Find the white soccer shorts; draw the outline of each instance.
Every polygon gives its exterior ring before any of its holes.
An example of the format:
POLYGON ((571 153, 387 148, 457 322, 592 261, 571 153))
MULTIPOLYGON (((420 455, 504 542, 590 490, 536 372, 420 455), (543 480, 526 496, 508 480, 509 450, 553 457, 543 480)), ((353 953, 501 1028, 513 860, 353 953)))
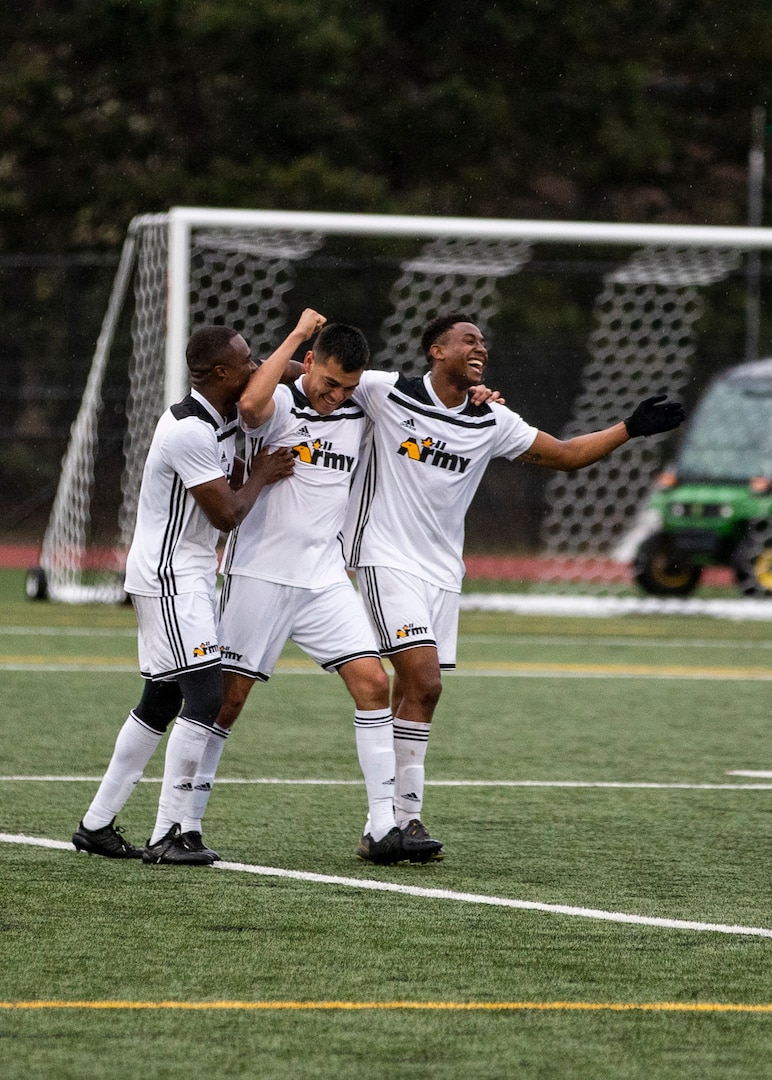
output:
POLYGON ((458 631, 459 594, 446 590, 400 570, 380 566, 358 568, 356 572, 358 585, 380 646, 381 655, 388 656, 418 646, 433 646, 437 648, 440 667, 444 669, 455 669, 458 631))
POLYGON ((219 665, 221 660, 221 651, 217 635, 215 598, 213 594, 189 593, 166 597, 131 595, 132 602, 138 619, 138 654, 140 671, 143 677, 157 681, 173 679, 180 674, 219 665))
POLYGON ((360 598, 349 580, 318 590, 310 590, 239 575, 228 575, 225 579, 221 600, 219 634, 222 645, 223 669, 260 681, 268 680, 287 640, 291 639, 324 670, 335 671, 345 663, 364 657, 379 657, 378 648, 360 598))

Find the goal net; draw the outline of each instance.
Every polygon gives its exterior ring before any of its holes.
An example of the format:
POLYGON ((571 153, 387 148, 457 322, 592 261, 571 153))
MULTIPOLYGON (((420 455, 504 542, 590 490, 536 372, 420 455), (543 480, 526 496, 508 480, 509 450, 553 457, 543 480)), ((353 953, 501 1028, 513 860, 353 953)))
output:
MULTIPOLYGON (((129 229, 77 418, 73 426, 39 560, 49 597, 66 602, 121 600, 124 558, 131 541, 142 469, 154 427, 164 407, 186 394, 185 343, 192 329, 208 323, 228 324, 246 337, 256 358, 272 352, 306 305, 363 329, 371 343, 373 366, 419 374, 425 369, 419 345, 422 328, 437 312, 466 312, 484 331, 491 351, 486 381, 533 425, 563 437, 607 426, 629 414, 639 400, 661 390, 693 401, 715 372, 742 360, 747 256, 772 247, 772 230, 254 211, 177 208, 166 214, 138 216, 129 229), (105 409, 106 387, 123 386, 123 407, 105 409)), ((608 459, 575 474, 556 474, 504 461, 491 464, 468 516, 467 565, 520 580, 524 589, 631 590, 630 562, 636 543, 652 528, 647 504, 657 476, 675 445, 676 436, 632 441, 608 459)))

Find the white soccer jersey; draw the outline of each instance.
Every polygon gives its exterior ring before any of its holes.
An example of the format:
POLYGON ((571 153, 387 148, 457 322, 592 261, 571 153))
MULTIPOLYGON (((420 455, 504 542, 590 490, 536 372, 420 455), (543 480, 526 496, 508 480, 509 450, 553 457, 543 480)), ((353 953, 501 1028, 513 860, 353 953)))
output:
POLYGON ((218 529, 213 526, 188 489, 224 476, 231 477, 238 423, 235 412, 225 421, 201 394, 193 389, 187 397, 164 412, 155 430, 143 471, 134 536, 127 560, 125 586, 126 592, 149 596, 170 596, 193 592, 212 592, 216 581, 218 529))
POLYGON ((372 445, 366 465, 363 461, 349 508, 344 535, 347 560, 352 567, 383 566, 405 571, 447 590, 460 592, 464 569, 462 556, 465 514, 490 460, 495 457, 514 459, 529 449, 539 431, 505 406, 463 404, 456 408, 447 408, 433 391, 429 375, 410 378, 396 373, 366 372, 354 396, 373 421, 372 445))
POLYGON ((223 563, 224 572, 261 579, 302 588, 319 589, 347 579, 340 536, 347 505, 353 472, 361 455, 363 437, 369 423, 361 407, 349 399, 327 416, 315 412, 302 390, 302 375, 293 386, 279 385, 274 394, 275 411, 269 421, 257 429, 246 428, 247 458, 249 464, 262 447, 291 447, 295 460, 294 474, 262 489, 252 509, 229 539, 223 563))

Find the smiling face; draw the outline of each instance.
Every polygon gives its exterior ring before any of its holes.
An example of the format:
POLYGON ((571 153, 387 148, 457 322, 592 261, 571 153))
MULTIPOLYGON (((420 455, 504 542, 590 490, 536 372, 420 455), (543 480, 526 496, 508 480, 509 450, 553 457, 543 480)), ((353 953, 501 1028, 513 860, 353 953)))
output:
POLYGON ((467 322, 459 322, 454 324, 434 342, 430 349, 429 354, 432 364, 432 375, 438 374, 444 380, 460 389, 468 389, 481 383, 488 358, 488 353, 482 333, 475 324, 467 322))
POLYGON ((325 359, 314 357, 313 352, 309 351, 304 359, 304 373, 302 381, 302 389, 315 411, 322 415, 329 415, 353 394, 359 384, 363 369, 350 372, 344 371, 339 361, 332 356, 325 359))

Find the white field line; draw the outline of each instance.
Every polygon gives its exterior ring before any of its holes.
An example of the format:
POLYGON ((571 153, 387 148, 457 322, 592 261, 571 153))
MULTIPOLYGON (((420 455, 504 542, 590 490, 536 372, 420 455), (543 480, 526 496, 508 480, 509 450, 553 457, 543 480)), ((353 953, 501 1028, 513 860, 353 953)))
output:
MULTIPOLYGON (((462 779, 458 780, 425 780, 426 787, 475 788, 548 788, 587 789, 699 790, 718 791, 761 791, 772 790, 772 783, 713 783, 657 782, 582 781, 568 780, 483 780, 462 779)), ((350 779, 300 778, 294 779, 257 777, 259 778, 217 778, 217 785, 274 785, 297 786, 362 786, 363 780, 350 779)), ((21 782, 71 783, 76 782, 100 783, 102 776, 70 775, 31 775, 15 774, 0 776, 0 783, 21 782)), ((747 772, 737 771, 727 775, 746 775, 754 777, 772 777, 770 772, 747 772)), ((140 783, 161 784, 161 777, 142 777, 140 783)))
MULTIPOLYGON (((577 917, 632 925, 772 938, 772 929, 746 926, 646 916, 598 909, 545 903, 440 889, 434 889, 388 882, 288 870, 280 868, 228 862, 221 862, 214 865, 213 869, 327 885, 332 885, 418 897, 577 917)), ((72 844, 60 841, 23 835, 0 833, 0 842, 68 851, 75 854, 72 844)))
POLYGON ((772 621, 772 604, 767 600, 739 599, 687 599, 644 597, 621 597, 578 595, 554 595, 499 593, 467 593, 460 596, 460 611, 492 611, 529 614, 594 617, 599 618, 635 614, 707 616, 738 621, 772 621))

